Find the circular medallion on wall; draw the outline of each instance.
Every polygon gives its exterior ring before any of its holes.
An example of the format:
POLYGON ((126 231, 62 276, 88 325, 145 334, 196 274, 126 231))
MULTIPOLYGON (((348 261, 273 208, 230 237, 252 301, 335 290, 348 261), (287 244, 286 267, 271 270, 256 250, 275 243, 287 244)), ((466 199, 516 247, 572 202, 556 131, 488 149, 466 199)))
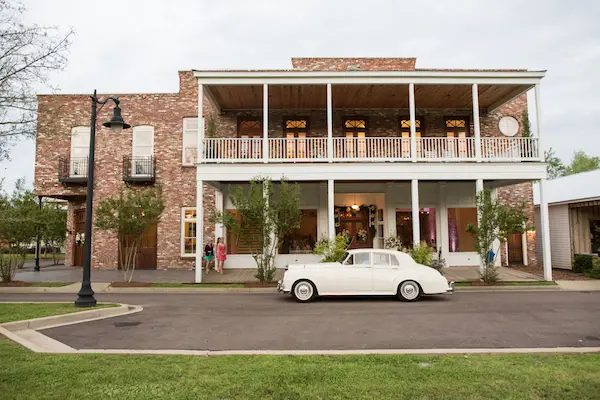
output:
POLYGON ((499 129, 502 134, 509 137, 515 136, 519 130, 519 123, 516 118, 509 116, 505 116, 500 119, 499 124, 499 129))

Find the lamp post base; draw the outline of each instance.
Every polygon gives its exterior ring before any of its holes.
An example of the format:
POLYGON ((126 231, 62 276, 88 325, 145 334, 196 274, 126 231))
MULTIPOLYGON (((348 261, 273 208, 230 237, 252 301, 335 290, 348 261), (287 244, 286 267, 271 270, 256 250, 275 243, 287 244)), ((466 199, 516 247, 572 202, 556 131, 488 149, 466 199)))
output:
POLYGON ((91 283, 83 283, 81 288, 79 292, 78 291, 78 296, 74 303, 75 307, 92 307, 96 306, 97 302, 94 296, 94 292, 91 287, 91 283))

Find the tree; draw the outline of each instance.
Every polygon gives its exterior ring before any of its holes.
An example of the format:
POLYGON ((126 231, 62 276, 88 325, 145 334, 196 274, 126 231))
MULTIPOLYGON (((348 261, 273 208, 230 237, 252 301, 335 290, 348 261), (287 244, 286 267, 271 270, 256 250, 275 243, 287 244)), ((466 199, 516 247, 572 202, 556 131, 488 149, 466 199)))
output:
POLYGON ((566 171, 564 175, 569 175, 600 169, 600 157, 589 156, 583 151, 579 150, 574 152, 573 158, 570 164, 566 167, 566 171))
POLYGON ((475 247, 481 259, 481 266, 480 275, 482 280, 487 283, 493 283, 499 280, 498 272, 495 263, 496 258, 502 243, 506 242, 509 234, 514 233, 523 233, 527 227, 527 218, 524 212, 524 204, 517 206, 511 206, 500 203, 497 199, 493 199, 490 190, 485 190, 477 194, 476 201, 479 219, 477 226, 469 223, 467 230, 475 237, 475 247), (495 242, 498 242, 498 247, 494 248, 495 242))
POLYGON ((221 223, 239 240, 251 249, 251 254, 257 266, 256 278, 262 283, 272 281, 276 270, 274 265, 276 252, 281 245, 284 237, 299 228, 301 216, 300 203, 300 188, 298 184, 290 184, 283 178, 278 186, 278 195, 274 196, 273 185, 270 179, 257 177, 251 181, 247 191, 240 186, 230 192, 230 199, 237 212, 237 217, 231 213, 213 210, 210 220, 217 223, 221 223))
POLYGON ((59 261, 56 249, 60 248, 64 243, 66 238, 66 211, 63 206, 53 202, 47 202, 42 205, 41 216, 43 224, 40 230, 41 241, 42 240, 46 246, 50 246, 52 250, 53 260, 54 265, 58 264, 59 261))
POLYGON ((346 253, 347 248, 349 247, 350 243, 347 237, 340 233, 335 236, 335 239, 322 239, 317 242, 314 248, 313 253, 318 255, 322 257, 321 262, 341 262, 343 257, 346 253))
POLYGON ((36 106, 35 87, 41 84, 50 87, 48 77, 51 72, 62 70, 66 64, 72 29, 63 35, 54 27, 23 24, 25 9, 21 1, 0 0, 0 160, 8 156, 8 146, 11 141, 21 137, 35 137, 36 106))
POLYGON ((528 138, 532 137, 531 127, 529 117, 528 111, 529 110, 525 109, 522 114, 522 118, 523 130, 522 136, 528 138))
POLYGON ((138 190, 133 189, 128 187, 120 190, 118 196, 101 201, 96 211, 96 226, 100 229, 114 232, 118 236, 119 260, 125 281, 131 282, 135 269, 137 258, 137 254, 140 248, 143 233, 148 227, 158 222, 164 209, 164 205, 162 197, 162 191, 160 187, 138 190))
POLYGON ((554 179, 565 175, 567 170, 560 158, 555 155, 553 148, 550 148, 544 153, 545 157, 545 161, 547 165, 547 171, 548 179, 554 179))

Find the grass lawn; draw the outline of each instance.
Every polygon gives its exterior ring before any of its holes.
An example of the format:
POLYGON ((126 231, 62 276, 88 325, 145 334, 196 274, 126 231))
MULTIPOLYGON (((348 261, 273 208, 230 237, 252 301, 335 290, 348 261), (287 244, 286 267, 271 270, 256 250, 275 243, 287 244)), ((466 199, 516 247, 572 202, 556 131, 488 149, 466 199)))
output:
POLYGON ((558 284, 553 281, 540 281, 508 282, 504 282, 500 281, 495 284, 491 285, 481 285, 480 282, 456 282, 455 285, 457 287, 464 286, 462 287, 471 286, 555 286, 558 284))
MULTIPOLYGON (((41 253, 43 254, 40 254, 40 259, 48 260, 52 260, 54 256, 50 253, 46 254, 41 253)), ((36 258, 34 253, 27 253, 26 255, 26 259, 29 260, 35 260, 35 258, 36 258)), ((63 253, 59 253, 56 255, 58 260, 65 260, 65 254, 63 253)))
POLYGON ((3 399, 155 399, 159 398, 182 399, 454 399, 600 399, 600 354, 559 356, 555 355, 403 356, 239 356, 217 357, 113 355, 54 355, 33 353, 5 339, 0 339, 0 365, 7 366, 0 375, 0 391, 3 399))
POLYGON ((31 287, 61 287, 70 285, 74 283, 75 282, 31 282, 31 287))
MULTIPOLYGON (((12 322, 15 321, 49 316, 84 311, 92 308, 77 308, 71 303, 0 303, 0 323, 12 322)), ((116 307, 118 304, 101 304, 95 307, 97 308, 116 307)))

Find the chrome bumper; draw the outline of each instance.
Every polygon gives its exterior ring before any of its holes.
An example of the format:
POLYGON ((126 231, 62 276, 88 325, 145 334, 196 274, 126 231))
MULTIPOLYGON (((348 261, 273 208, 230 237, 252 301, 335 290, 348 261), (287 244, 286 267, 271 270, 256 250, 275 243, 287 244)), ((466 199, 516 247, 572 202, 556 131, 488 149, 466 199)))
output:
POLYGON ((281 293, 281 292, 285 293, 289 293, 290 291, 291 290, 286 290, 283 284, 283 281, 281 280, 279 280, 277 286, 277 291, 281 293))
POLYGON ((453 294, 455 289, 455 285, 454 281, 452 281, 448 283, 448 288, 446 292, 446 294, 453 294))

